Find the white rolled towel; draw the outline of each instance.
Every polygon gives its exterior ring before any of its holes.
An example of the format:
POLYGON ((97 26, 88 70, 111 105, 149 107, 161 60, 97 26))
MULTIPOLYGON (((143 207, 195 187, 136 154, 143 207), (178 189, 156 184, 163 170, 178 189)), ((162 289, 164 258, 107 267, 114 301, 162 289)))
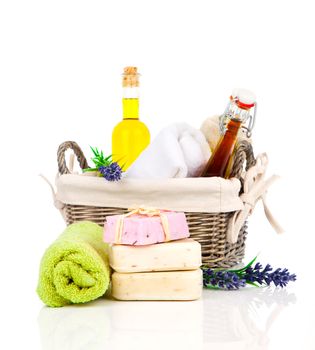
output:
POLYGON ((154 178, 158 179, 167 178, 181 178, 198 176, 201 171, 210 157, 211 153, 210 148, 205 137, 201 131, 192 127, 185 123, 175 123, 161 130, 160 132, 152 142, 140 155, 129 168, 124 175, 124 177, 131 178, 154 178))

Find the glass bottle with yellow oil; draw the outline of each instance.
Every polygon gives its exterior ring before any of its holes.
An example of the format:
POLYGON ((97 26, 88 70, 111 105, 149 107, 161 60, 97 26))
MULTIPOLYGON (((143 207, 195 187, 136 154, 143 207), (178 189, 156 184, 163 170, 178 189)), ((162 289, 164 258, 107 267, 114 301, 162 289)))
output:
POLYGON ((117 124, 112 133, 112 154, 113 160, 117 162, 123 169, 124 172, 148 145, 150 142, 150 134, 148 129, 144 123, 139 120, 139 74, 136 67, 126 67, 124 70, 122 82, 123 88, 123 97, 122 101, 123 109, 123 120, 117 124))

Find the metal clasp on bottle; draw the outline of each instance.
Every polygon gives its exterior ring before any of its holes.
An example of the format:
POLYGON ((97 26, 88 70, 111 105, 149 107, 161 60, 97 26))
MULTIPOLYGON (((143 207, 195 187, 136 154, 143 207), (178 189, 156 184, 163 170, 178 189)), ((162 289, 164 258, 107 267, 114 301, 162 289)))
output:
MULTIPOLYGON (((252 134, 252 130, 253 130, 255 124, 257 107, 257 102, 255 102, 255 106, 253 107, 251 112, 246 120, 244 120, 244 124, 242 124, 242 129, 246 130, 246 134, 247 138, 250 138, 252 134), (248 121, 247 125, 245 125, 245 121, 248 121)), ((227 106, 225 111, 219 118, 219 127, 221 135, 223 135, 224 134, 226 130, 226 126, 229 120, 234 116, 232 112, 231 113, 231 109, 232 111, 231 104, 236 101, 233 98, 227 106)))

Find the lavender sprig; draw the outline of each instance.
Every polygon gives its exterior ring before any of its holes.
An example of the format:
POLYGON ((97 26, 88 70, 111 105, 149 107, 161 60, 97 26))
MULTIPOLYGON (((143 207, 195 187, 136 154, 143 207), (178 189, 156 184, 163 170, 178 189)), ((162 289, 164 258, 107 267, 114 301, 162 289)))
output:
POLYGON ((83 172, 87 172, 96 171, 98 172, 100 176, 104 177, 106 180, 111 181, 117 181, 121 179, 122 175, 122 168, 119 166, 117 162, 113 162, 112 157, 112 155, 108 156, 109 157, 104 157, 103 151, 100 151, 96 148, 90 147, 92 151, 94 156, 94 157, 90 159, 92 160, 95 166, 94 168, 89 168, 83 169, 83 172))
POLYGON ((103 166, 99 167, 99 171, 106 180, 111 181, 117 181, 121 179, 122 175, 122 170, 119 165, 115 162, 114 162, 107 166, 103 166))
POLYGON ((285 287, 291 281, 296 281, 296 275, 289 273, 288 269, 283 269, 279 268, 273 271, 273 268, 268 264, 263 268, 261 264, 257 263, 252 267, 257 257, 244 267, 244 268, 236 270, 215 270, 203 267, 203 281, 204 287, 209 288, 232 290, 239 289, 247 285, 260 286, 264 285, 269 286, 273 283, 277 287, 285 287))
POLYGON ((276 286, 284 287, 291 281, 296 281, 296 275, 289 273, 288 269, 281 269, 279 268, 272 272, 272 268, 268 263, 263 270, 262 267, 258 262, 254 268, 248 267, 245 271, 245 279, 255 283, 256 282, 260 284, 260 285, 264 284, 269 286, 272 282, 276 286))
POLYGON ((217 271, 217 272, 211 269, 203 269, 203 281, 204 287, 213 288, 233 290, 234 289, 239 289, 240 287, 244 287, 246 284, 246 280, 241 278, 235 273, 228 271, 217 271))

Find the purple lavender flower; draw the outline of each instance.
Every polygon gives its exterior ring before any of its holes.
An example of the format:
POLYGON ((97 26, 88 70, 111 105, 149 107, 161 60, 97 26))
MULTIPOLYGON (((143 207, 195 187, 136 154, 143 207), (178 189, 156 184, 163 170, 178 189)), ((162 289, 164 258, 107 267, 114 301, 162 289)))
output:
POLYGON ((276 285, 275 286, 285 287, 288 283, 290 281, 296 281, 296 275, 294 274, 290 274, 288 270, 286 269, 281 269, 279 268, 277 269, 269 275, 269 285, 271 281, 272 282, 276 285))
POLYGON ((225 289, 230 290, 236 290, 246 285, 246 283, 245 279, 239 278, 239 276, 235 273, 228 271, 221 271, 215 272, 214 270, 210 269, 203 269, 203 281, 204 287, 213 288, 225 289))
POLYGON ((110 165, 106 166, 100 166, 98 169, 99 171, 106 180, 111 181, 117 181, 121 179, 122 174, 122 170, 120 166, 115 162, 112 162, 110 165))
POLYGON ((262 266, 260 263, 256 263, 256 264, 254 267, 254 268, 250 266, 245 269, 245 273, 244 278, 248 281, 252 283, 258 282, 259 284, 263 284, 265 281, 265 277, 269 276, 267 275, 269 274, 265 274, 264 271, 260 271, 262 270, 262 266))
POLYGON ((289 281, 296 281, 296 274, 290 274, 287 269, 283 269, 283 270, 279 268, 272 272, 272 268, 268 263, 263 270, 261 264, 257 263, 254 268, 250 267, 246 267, 244 278, 248 281, 252 283, 265 284, 269 286, 272 282, 276 286, 285 287, 289 281))
POLYGON ((258 287, 260 285, 265 285, 269 286, 273 283, 277 287, 283 288, 291 281, 296 281, 296 275, 289 273, 288 269, 282 269, 278 268, 274 272, 272 267, 268 263, 264 268, 260 263, 256 263, 253 268, 252 265, 256 259, 255 257, 248 265, 238 270, 221 270, 217 271, 209 268, 203 267, 203 281, 204 287, 209 288, 232 290, 238 289, 244 287, 248 284, 258 287))

